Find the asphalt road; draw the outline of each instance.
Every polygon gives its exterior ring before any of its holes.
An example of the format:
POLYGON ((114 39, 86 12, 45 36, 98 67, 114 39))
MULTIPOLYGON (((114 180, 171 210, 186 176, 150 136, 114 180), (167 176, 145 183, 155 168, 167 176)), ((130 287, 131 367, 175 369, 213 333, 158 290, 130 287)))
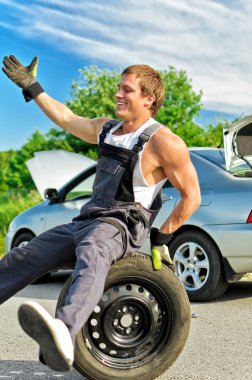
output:
MULTIPOLYGON (((223 297, 215 302, 203 303, 191 303, 192 313, 196 314, 196 318, 191 318, 191 327, 189 337, 185 349, 170 369, 157 380, 190 380, 218 379, 235 380, 252 379, 252 282, 251 278, 231 286, 223 297)), ((26 288, 0 307, 0 379, 41 380, 55 379, 70 380, 80 380, 84 378, 74 370, 64 374, 51 371, 37 361, 37 346, 22 330, 17 321, 17 309, 24 299, 29 298, 38 301, 51 312, 54 313, 55 306, 58 295, 65 279, 62 275, 56 275, 50 283, 42 285, 31 285, 26 288)))

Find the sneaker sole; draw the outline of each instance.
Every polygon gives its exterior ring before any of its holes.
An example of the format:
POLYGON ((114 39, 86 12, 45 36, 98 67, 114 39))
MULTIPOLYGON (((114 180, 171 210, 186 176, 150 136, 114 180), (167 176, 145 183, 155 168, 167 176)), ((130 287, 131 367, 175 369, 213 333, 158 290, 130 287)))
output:
POLYGON ((44 359, 47 366, 56 371, 67 371, 72 367, 68 360, 62 355, 56 339, 50 325, 46 319, 46 316, 43 316, 45 310, 40 310, 39 305, 35 305, 32 303, 27 303, 20 306, 18 313, 19 322, 24 331, 33 339, 38 343, 43 354, 44 359))

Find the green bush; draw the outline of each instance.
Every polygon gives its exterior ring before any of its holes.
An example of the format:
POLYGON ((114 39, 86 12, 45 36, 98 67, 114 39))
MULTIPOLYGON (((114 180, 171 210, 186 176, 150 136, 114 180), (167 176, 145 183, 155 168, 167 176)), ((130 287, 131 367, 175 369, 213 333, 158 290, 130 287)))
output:
POLYGON ((10 223, 13 218, 20 213, 29 208, 40 202, 41 202, 41 198, 38 192, 34 190, 27 192, 23 190, 11 190, 4 192, 0 192, 0 257, 5 253, 5 237, 10 223))

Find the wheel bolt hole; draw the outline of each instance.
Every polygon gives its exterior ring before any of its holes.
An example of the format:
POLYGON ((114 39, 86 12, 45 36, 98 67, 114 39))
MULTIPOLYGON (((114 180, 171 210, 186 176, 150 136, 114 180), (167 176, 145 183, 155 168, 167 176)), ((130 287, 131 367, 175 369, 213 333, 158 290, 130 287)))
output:
POLYGON ((126 288, 127 291, 131 291, 132 290, 132 286, 131 285, 127 285, 126 288))
POLYGON ((106 349, 106 344, 104 343, 100 343, 99 346, 102 350, 106 349))
POLYGON ((159 325, 162 321, 162 318, 160 317, 158 317, 157 322, 159 325))
POLYGON ((93 318, 90 322, 92 326, 97 326, 98 323, 96 319, 93 318))
POLYGON ((104 302, 107 302, 109 298, 107 294, 103 294, 102 298, 100 299, 104 302))
POLYGON ((144 288, 143 287, 139 287, 138 289, 139 293, 144 293, 144 288))
POLYGON ((101 308, 97 305, 94 309, 95 314, 96 313, 99 313, 101 310, 101 308))

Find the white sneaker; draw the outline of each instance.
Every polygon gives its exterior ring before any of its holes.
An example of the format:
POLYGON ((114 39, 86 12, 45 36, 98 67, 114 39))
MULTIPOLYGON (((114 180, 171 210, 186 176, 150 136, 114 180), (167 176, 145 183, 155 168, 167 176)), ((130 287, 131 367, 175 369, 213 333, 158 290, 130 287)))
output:
POLYGON ((53 318, 42 306, 32 301, 27 301, 20 306, 18 313, 19 322, 25 332, 39 344, 44 360, 47 366, 56 371, 68 371, 72 366, 74 359, 74 349, 71 337, 69 331, 66 326, 61 320, 53 318))

